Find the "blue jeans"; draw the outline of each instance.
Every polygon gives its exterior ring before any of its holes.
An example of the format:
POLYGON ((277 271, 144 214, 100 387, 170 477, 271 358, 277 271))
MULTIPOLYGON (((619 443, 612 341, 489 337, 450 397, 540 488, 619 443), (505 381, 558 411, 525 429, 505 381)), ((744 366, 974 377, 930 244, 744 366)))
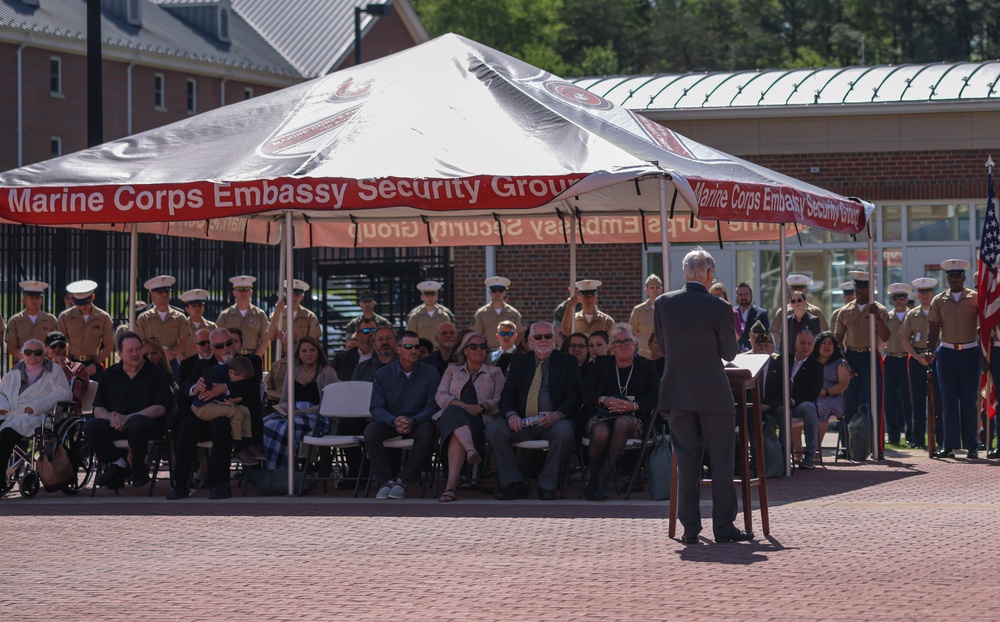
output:
POLYGON ((954 350, 939 345, 936 352, 937 358, 936 365, 942 396, 944 435, 943 448, 950 449, 966 448, 971 449, 978 446, 978 413, 976 405, 980 371, 980 349, 954 350))

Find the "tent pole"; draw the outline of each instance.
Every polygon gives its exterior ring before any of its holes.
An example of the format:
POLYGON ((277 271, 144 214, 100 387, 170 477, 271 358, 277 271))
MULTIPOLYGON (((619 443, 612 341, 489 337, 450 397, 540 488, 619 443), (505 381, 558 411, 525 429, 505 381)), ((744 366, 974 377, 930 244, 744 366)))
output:
POLYGON ((667 181, 664 176, 659 179, 659 198, 661 233, 661 252, 662 278, 664 283, 665 291, 670 291, 669 252, 669 244, 668 240, 669 226, 667 198, 667 181))
MULTIPOLYGON (((487 278, 497 275, 496 260, 496 246, 487 246, 485 249, 485 274, 487 278)), ((487 305, 491 302, 491 300, 488 287, 486 287, 484 292, 487 305)))
MULTIPOLYGON (((287 294, 283 285, 284 277, 286 270, 286 258, 283 246, 279 253, 279 280, 277 292, 277 299, 280 300, 282 296, 287 294)), ((284 350, 284 342, 278 338, 275 342, 274 360, 271 363, 281 358, 284 350)), ((282 232, 284 229, 284 224, 282 224, 282 232)), ((280 319, 279 321, 279 330, 280 328, 280 319)))
MULTIPOLYGON (((876 409, 878 402, 877 382, 878 370, 876 366, 880 364, 878 360, 877 341, 875 315, 869 312, 870 356, 870 412, 872 416, 873 434, 872 459, 878 461, 883 438, 880 433, 880 424, 881 414, 880 409, 876 409)), ((869 220, 867 230, 869 239, 868 243, 869 305, 873 305, 877 300, 876 296, 877 288, 874 257, 874 243, 871 220, 869 220)))
MULTIPOLYGON (((576 217, 572 210, 569 210, 570 236, 569 280, 568 297, 573 297, 575 293, 575 285, 577 278, 576 255, 576 232, 577 228, 576 221, 576 217)), ((575 314, 575 305, 567 305, 566 313, 575 314)), ((568 335, 564 337, 568 338, 568 335)))
MULTIPOLYGON (((294 466, 296 457, 293 452, 294 448, 294 369, 294 311, 290 302, 286 307, 285 341, 287 354, 286 377, 286 394, 288 398, 288 434, 287 438, 288 446, 288 496, 292 496, 294 487, 294 466)), ((279 290, 287 290, 293 280, 293 240, 292 211, 286 211, 284 223, 283 250, 285 273, 283 280, 285 284, 279 284, 279 290)))
POLYGON ((135 331, 136 297, 137 293, 136 289, 138 254, 138 223, 133 223, 131 227, 130 236, 130 262, 129 285, 129 296, 128 325, 131 330, 135 331))
POLYGON ((785 476, 792 476, 792 471, 790 458, 792 454, 791 404, 790 393, 790 374, 789 361, 794 355, 789 343, 789 332, 787 328, 788 288, 785 286, 787 282, 786 247, 786 224, 782 222, 779 226, 779 245, 780 277, 779 288, 781 293, 779 310, 774 320, 781 329, 781 352, 783 387, 784 422, 782 423, 784 434, 785 476))

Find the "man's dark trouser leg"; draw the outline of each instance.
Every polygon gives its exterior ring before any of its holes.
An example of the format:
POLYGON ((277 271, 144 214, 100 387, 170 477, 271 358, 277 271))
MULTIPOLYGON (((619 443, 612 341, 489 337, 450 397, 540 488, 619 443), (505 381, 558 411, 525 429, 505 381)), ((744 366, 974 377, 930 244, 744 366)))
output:
POLYGON ((907 441, 920 446, 925 445, 925 439, 927 419, 927 381, 928 367, 923 365, 911 355, 908 359, 908 377, 911 401, 911 418, 907 433, 907 441))
POLYGON ((408 453, 400 475, 404 483, 408 484, 418 482, 423 466, 427 463, 430 456, 435 438, 436 428, 433 421, 425 421, 415 425, 410 434, 404 435, 404 438, 412 438, 414 442, 413 446, 408 453))
POLYGON ((132 454, 132 468, 133 476, 148 472, 149 468, 146 462, 149 441, 162 435, 162 425, 158 419, 152 419, 143 415, 132 415, 126 422, 123 428, 132 454))
MULTIPOLYGON (((670 437, 674 456, 677 462, 677 497, 678 517, 685 534, 693 535, 701 532, 700 494, 700 483, 705 445, 703 440, 699 412, 673 409, 669 414, 670 437)), ((728 479, 732 477, 731 469, 727 474, 728 479)), ((717 470, 713 467, 713 473, 717 470)))
POLYGON ((389 458, 388 451, 383 444, 385 440, 399 436, 399 434, 393 426, 379 421, 373 421, 366 426, 364 433, 365 446, 371 465, 373 477, 379 485, 385 484, 393 479, 389 458))
POLYGON ((178 463, 176 468, 177 486, 188 486, 191 478, 191 472, 197 451, 197 443, 211 439, 213 446, 209 457, 208 472, 208 481, 209 485, 225 484, 229 483, 229 469, 232 450, 232 438, 228 419, 221 417, 209 422, 202 421, 192 414, 184 418, 180 425, 176 450, 178 463))
POLYGON ((106 466, 121 457, 119 452, 114 446, 114 440, 124 438, 123 434, 112 428, 109 420, 93 417, 86 420, 83 427, 83 431, 89 445, 100 463, 106 466))

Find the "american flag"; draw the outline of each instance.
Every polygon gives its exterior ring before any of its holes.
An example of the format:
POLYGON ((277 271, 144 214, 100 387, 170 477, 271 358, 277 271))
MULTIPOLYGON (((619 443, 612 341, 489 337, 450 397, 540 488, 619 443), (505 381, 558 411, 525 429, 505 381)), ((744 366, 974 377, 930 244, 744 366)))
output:
POLYGON ((991 333, 1000 321, 1000 275, 998 275, 998 264, 1000 264, 1000 226, 996 211, 996 197, 991 166, 988 173, 988 200, 981 238, 981 245, 978 266, 978 300, 980 339, 986 357, 989 357, 992 342, 991 333))
MULTIPOLYGON (((985 358, 989 362, 992 345, 992 331, 1000 322, 1000 275, 998 275, 998 265, 1000 257, 1000 223, 997 218, 996 205, 996 196, 992 172, 992 158, 988 162, 988 197, 986 213, 982 231, 980 253, 978 265, 978 309, 981 345, 985 358)), ((997 388, 993 386, 987 402, 986 410, 990 419, 995 417, 994 397, 997 393, 997 388)), ((989 372, 983 371, 980 382, 980 392, 985 389, 989 372)))

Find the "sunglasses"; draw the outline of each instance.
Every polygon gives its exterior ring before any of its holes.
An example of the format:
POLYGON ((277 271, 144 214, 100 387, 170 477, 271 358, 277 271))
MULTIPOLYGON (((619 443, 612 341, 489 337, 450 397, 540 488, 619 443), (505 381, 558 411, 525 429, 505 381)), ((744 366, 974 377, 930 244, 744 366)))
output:
POLYGON ((585 292, 580 292, 580 295, 584 297, 592 297, 597 295, 597 291, 583 291, 585 292))
POLYGON ((805 299, 803 298, 792 298, 791 301, 793 303, 799 303, 804 302, 805 299))
POLYGON ((81 299, 77 298, 73 298, 73 303, 77 306, 85 306, 89 304, 92 302, 90 298, 81 299))
POLYGON ((162 294, 163 293, 170 293, 172 289, 168 288, 156 288, 151 290, 154 293, 162 294))
POLYGON ((202 347, 206 346, 210 344, 210 340, 205 340, 196 342, 195 343, 196 346, 202 347))
POLYGON ((904 294, 900 294, 902 295, 893 295, 890 297, 894 300, 904 300, 908 298, 908 295, 904 294))
POLYGON ((490 291, 494 293, 502 293, 506 291, 506 288, 502 287, 490 287, 490 291))
POLYGON ((498 335, 502 337, 513 337, 516 333, 512 331, 501 331, 497 333, 499 334, 498 335))
POLYGON ((364 334, 371 334, 375 332, 376 332, 377 328, 363 328, 358 331, 364 334))
POLYGON ((399 346, 400 347, 406 350, 412 350, 420 348, 419 344, 398 344, 399 346))
POLYGON ((50 344, 49 347, 54 350, 61 349, 65 349, 67 344, 64 342, 57 342, 50 344))
POLYGON ((471 343, 466 346, 468 349, 475 350, 479 349, 484 351, 488 349, 488 345, 485 343, 471 343))
POLYGON ((223 343, 212 344, 212 348, 218 350, 232 346, 236 341, 231 339, 223 343))
POLYGON ((38 349, 33 350, 31 349, 24 349, 22 351, 24 355, 35 356, 40 356, 44 354, 44 350, 38 349))
POLYGON ((533 339, 537 341, 546 340, 552 340, 554 336, 551 332, 546 334, 538 334, 532 335, 533 339))

